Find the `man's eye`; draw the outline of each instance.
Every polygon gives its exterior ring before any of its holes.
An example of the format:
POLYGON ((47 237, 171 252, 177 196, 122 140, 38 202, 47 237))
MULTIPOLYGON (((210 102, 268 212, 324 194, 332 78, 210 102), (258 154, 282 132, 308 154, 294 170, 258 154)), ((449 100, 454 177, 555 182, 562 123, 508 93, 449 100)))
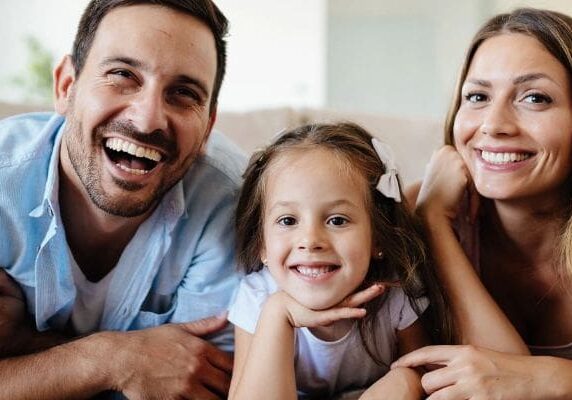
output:
POLYGON ((117 79, 126 78, 132 78, 133 76, 131 72, 127 70, 119 69, 121 70, 114 70, 109 73, 112 77, 117 79))
POLYGON ((348 223, 348 220, 345 218, 340 216, 336 216, 331 218, 326 222, 331 225, 338 226, 344 225, 348 223))
POLYGON ((296 219, 292 217, 286 216, 288 217, 283 217, 279 218, 277 222, 281 225, 288 226, 295 225, 296 221, 296 219))

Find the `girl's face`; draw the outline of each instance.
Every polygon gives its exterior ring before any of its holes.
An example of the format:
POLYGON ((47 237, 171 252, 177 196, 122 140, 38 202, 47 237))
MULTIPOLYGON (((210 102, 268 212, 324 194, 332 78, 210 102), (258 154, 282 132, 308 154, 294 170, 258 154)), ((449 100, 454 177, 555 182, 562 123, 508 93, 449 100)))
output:
POLYGON ((475 54, 462 87, 462 101, 455 120, 454 129, 455 144, 468 167, 478 192, 485 197, 501 200, 530 199, 540 195, 545 204, 550 198, 558 200, 568 195, 566 182, 571 172, 572 110, 569 79, 566 70, 559 61, 550 54, 538 40, 527 35, 510 33, 493 37, 484 41, 475 54))
POLYGON ((322 149, 287 152, 275 160, 267 173, 263 228, 264 246, 261 255, 279 287, 303 305, 316 310, 329 308, 337 304, 354 291, 363 281, 367 273, 372 252, 372 231, 370 218, 366 206, 366 183, 364 178, 343 167, 341 160, 330 151, 322 149))

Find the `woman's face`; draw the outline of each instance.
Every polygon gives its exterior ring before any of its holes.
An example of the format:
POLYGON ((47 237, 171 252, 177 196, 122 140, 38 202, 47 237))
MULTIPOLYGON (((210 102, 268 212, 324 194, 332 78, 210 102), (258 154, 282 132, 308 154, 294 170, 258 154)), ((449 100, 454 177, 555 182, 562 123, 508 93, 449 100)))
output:
POLYGON ((514 200, 533 199, 539 195, 545 203, 551 199, 560 200, 570 191, 565 187, 571 172, 572 128, 572 108, 569 77, 563 65, 547 51, 539 41, 528 35, 511 33, 493 37, 483 42, 475 54, 462 87, 461 102, 454 124, 454 137, 456 146, 468 167, 478 192, 485 197, 500 200, 514 200))

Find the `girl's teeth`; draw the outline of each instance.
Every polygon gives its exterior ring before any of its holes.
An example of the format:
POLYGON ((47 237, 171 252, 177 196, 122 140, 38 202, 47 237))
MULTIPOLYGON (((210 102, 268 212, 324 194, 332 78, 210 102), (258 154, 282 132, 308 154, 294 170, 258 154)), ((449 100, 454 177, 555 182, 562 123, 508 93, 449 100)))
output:
POLYGON ((333 266, 313 267, 309 267, 299 266, 296 268, 299 273, 305 276, 313 277, 317 277, 323 274, 325 274, 332 271, 334 268, 333 266))
POLYGON ((501 164, 519 162, 527 159, 533 156, 529 153, 522 153, 496 152, 484 151, 484 149, 481 153, 482 158, 488 163, 497 164, 501 164))

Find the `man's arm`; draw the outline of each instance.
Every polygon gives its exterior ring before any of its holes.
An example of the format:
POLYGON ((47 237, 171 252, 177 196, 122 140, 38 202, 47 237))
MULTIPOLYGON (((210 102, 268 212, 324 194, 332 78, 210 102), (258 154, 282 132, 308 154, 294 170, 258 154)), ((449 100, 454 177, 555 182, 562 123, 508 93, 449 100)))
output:
POLYGON ((199 337, 219 331, 226 325, 225 319, 221 317, 200 320, 187 324, 170 324, 155 328, 131 332, 102 332, 73 340, 52 332, 40 333, 35 330, 28 316, 23 295, 18 287, 4 271, 0 270, 0 379, 0 398, 19 399, 35 399, 88 398, 106 390, 121 391, 131 399, 181 396, 194 399, 220 399, 228 392, 232 362, 230 357, 199 337))

